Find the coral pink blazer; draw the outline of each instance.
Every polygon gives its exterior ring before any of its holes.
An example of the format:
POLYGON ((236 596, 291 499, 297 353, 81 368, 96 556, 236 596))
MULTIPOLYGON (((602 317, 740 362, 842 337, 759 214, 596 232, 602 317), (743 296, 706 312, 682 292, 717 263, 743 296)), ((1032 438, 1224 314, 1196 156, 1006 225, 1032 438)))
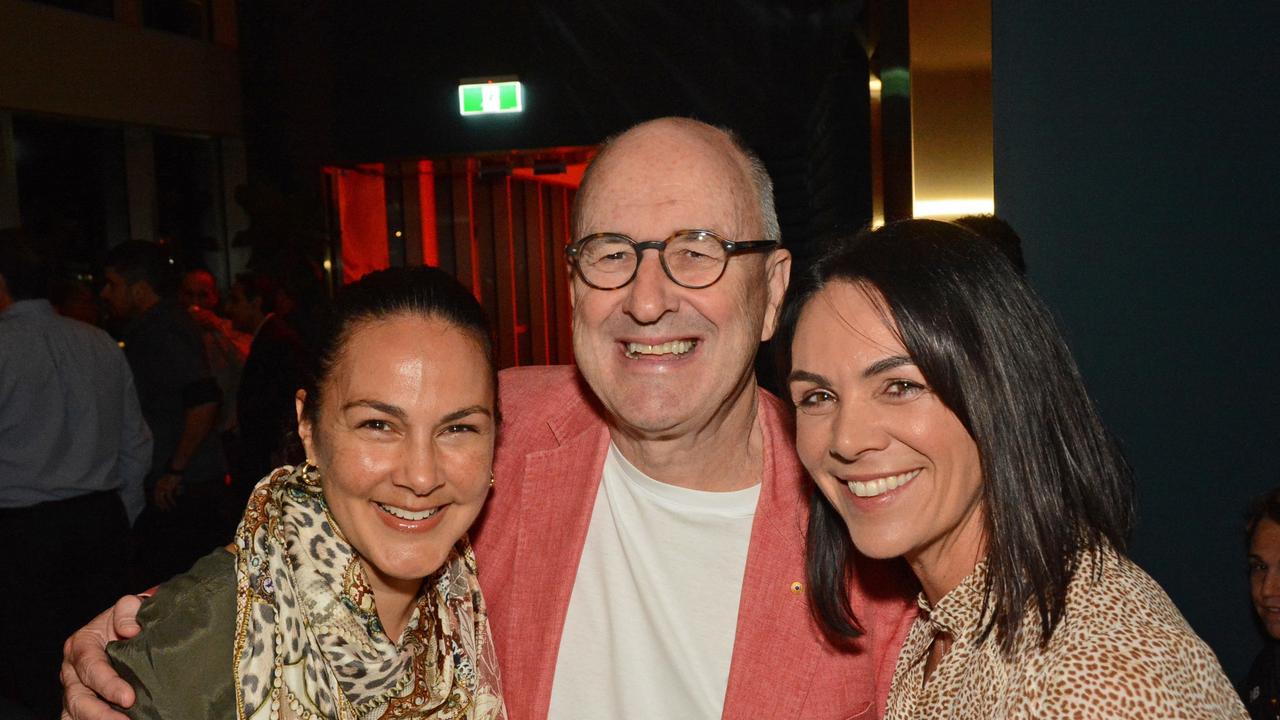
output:
MULTIPOLYGON (((532 720, 546 718, 562 631, 609 442, 607 426, 592 394, 573 367, 514 368, 500 373, 500 411, 504 417, 495 464, 496 485, 472 536, 511 720, 532 720)), ((723 715, 725 719, 805 718, 811 720, 881 717, 896 657, 914 615, 909 581, 903 566, 869 562, 853 592, 855 612, 868 631, 852 650, 837 648, 825 641, 812 618, 803 583, 809 482, 794 452, 788 410, 778 398, 760 390, 757 407, 764 438, 764 478, 751 535, 723 715)))

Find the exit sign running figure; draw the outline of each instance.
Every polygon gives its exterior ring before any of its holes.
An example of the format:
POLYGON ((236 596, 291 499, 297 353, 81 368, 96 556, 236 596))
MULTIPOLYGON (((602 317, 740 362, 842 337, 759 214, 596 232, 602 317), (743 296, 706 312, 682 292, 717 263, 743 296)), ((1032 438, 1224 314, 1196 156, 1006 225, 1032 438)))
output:
POLYGON ((460 112, 462 116, 510 113, 518 113, 523 111, 523 91, 520 81, 490 81, 481 83, 469 83, 459 84, 458 91, 460 112))

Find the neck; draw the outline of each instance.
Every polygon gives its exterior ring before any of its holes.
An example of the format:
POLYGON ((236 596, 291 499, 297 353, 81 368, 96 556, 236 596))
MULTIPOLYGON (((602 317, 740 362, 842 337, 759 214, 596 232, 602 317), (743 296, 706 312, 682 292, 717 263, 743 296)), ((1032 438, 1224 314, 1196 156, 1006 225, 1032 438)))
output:
POLYGON ((688 489, 717 492, 727 492, 752 487, 760 482, 763 465, 763 434, 757 419, 757 398, 753 376, 749 376, 749 383, 726 408, 691 431, 656 434, 646 434, 614 422, 610 424, 611 439, 625 458, 646 475, 660 482, 688 489))
POLYGON ((422 587, 423 580, 405 580, 383 576, 367 562, 361 559, 367 582, 372 590, 377 613, 384 630, 393 643, 399 641, 422 587))
POLYGON ((986 554, 983 513, 976 509, 963 519, 955 531, 926 549, 906 556, 907 561, 920 583, 923 593, 931 605, 935 605, 972 573, 977 564, 986 554))

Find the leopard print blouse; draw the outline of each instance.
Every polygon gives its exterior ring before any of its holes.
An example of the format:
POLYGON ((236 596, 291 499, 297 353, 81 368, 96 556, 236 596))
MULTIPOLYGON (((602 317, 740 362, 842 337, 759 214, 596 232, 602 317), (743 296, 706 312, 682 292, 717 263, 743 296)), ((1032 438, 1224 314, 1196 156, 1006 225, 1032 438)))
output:
POLYGON ((985 562, 932 609, 922 595, 919 602, 922 612, 910 631, 897 662, 888 701, 886 720, 942 719, 1159 718, 1214 718, 1248 720, 1246 711, 1211 650, 1194 633, 1159 585, 1133 562, 1107 550, 1096 559, 1086 553, 1069 587, 1064 615, 1045 650, 1039 649, 1040 623, 1034 615, 1026 621, 1010 660, 1003 656, 993 634, 980 644, 976 643, 983 598, 985 562), (948 652, 925 683, 924 670, 931 643, 939 632, 953 638, 948 652))

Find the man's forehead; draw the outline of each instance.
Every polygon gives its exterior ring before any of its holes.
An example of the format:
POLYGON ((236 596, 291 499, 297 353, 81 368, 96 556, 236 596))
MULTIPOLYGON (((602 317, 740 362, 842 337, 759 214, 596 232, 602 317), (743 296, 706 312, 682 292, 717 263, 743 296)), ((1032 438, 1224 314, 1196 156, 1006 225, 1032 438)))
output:
POLYGON ((707 229, 732 235, 742 230, 751 213, 750 195, 741 178, 735 175, 732 166, 727 169, 706 163, 650 163, 642 157, 633 162, 607 162, 592 179, 592 185, 582 203, 583 234, 606 231, 664 236, 677 230, 692 228, 707 229))

